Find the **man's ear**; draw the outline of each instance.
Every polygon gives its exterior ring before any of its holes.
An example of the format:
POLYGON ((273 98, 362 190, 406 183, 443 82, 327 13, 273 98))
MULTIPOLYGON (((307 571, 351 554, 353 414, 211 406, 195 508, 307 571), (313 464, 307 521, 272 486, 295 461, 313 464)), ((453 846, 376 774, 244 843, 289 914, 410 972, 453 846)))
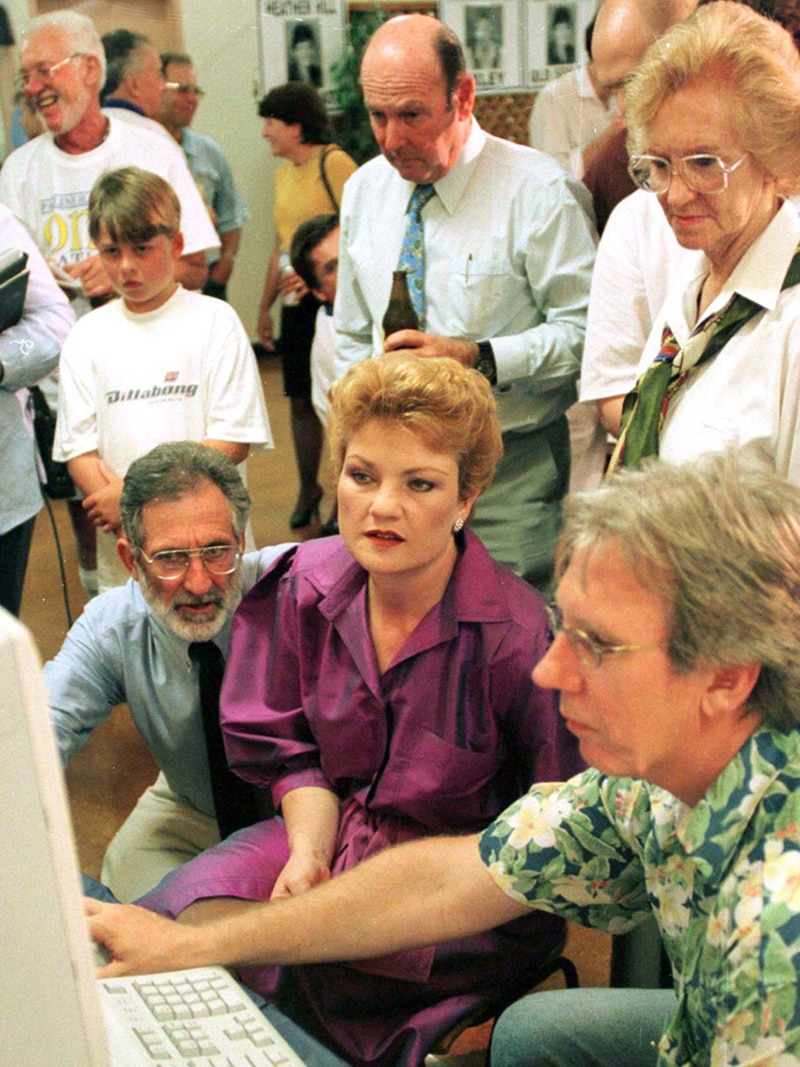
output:
POLYGON ((120 537, 117 541, 116 547, 118 555, 123 565, 135 580, 139 581, 138 565, 131 545, 124 537, 120 537))
POLYGON ((704 702, 704 709, 707 714, 716 716, 729 714, 743 708, 747 702, 758 679, 762 664, 755 662, 741 665, 727 665, 712 669, 710 682, 706 690, 704 702))
POLYGON ((100 60, 98 56, 89 53, 85 55, 85 67, 87 74, 87 80, 90 85, 97 86, 98 89, 102 88, 101 77, 101 69, 100 60))
POLYGON ((181 230, 177 230, 171 239, 171 252, 173 260, 177 263, 183 254, 184 250, 184 236, 181 230))
POLYGON ((456 110, 457 117, 462 120, 469 118, 473 112, 476 93, 476 81, 474 76, 466 72, 462 72, 457 78, 453 93, 454 106, 456 110))

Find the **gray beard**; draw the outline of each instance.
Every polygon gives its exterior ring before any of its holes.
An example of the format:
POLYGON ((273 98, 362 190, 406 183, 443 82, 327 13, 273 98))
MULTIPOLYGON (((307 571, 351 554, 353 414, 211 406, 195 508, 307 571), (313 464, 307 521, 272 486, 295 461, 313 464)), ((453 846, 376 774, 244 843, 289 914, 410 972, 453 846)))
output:
POLYGON ((141 576, 140 587, 147 606, 154 616, 161 621, 168 630, 179 638, 188 642, 203 642, 211 640, 220 632, 238 605, 242 594, 242 573, 240 565, 231 577, 231 583, 225 594, 216 588, 202 597, 187 593, 178 594, 169 604, 165 604, 158 596, 154 590, 149 577, 140 571, 141 576), (206 620, 195 620, 183 618, 176 609, 183 604, 216 603, 217 610, 213 618, 206 620))

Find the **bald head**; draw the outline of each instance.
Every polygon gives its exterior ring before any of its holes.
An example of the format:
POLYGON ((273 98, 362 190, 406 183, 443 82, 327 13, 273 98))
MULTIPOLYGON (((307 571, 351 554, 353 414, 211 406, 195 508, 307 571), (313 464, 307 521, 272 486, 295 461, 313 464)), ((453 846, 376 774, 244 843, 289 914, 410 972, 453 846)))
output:
POLYGON ((438 67, 444 78, 447 92, 452 91, 458 76, 467 70, 462 46, 454 32, 447 26, 436 19, 426 15, 413 14, 395 17, 378 28, 369 41, 362 63, 362 77, 365 63, 379 57, 412 66, 418 62, 431 63, 438 67))
POLYGON ((660 37, 672 26, 688 17, 698 5, 698 0, 640 0, 649 28, 655 37, 660 37))
POLYGON ((605 0, 597 14, 592 42, 592 56, 598 81, 604 89, 618 90, 654 39, 644 9, 646 5, 642 0, 605 0))
POLYGON ((457 38, 450 29, 431 17, 417 14, 390 19, 375 32, 365 51, 361 67, 361 81, 365 104, 377 142, 385 158, 408 180, 416 182, 434 182, 446 174, 460 154, 469 135, 475 91, 475 79, 466 72, 463 51, 457 38))
POLYGON ((624 116, 624 102, 621 91, 625 80, 640 61, 648 47, 674 24, 688 17, 697 5, 698 0, 604 0, 597 14, 592 39, 593 75, 601 90, 617 93, 619 114, 624 116))

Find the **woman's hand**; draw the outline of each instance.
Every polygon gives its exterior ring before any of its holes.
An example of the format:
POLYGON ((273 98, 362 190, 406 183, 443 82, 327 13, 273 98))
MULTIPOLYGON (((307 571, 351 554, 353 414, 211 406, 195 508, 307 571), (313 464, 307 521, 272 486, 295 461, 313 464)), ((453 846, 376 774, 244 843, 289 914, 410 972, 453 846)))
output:
POLYGON ((293 853, 277 879, 270 899, 275 900, 284 897, 299 895, 330 878, 330 870, 328 865, 322 857, 310 850, 302 852, 298 850, 293 853))
POLYGON ((307 786, 290 790, 281 799, 281 812, 284 819, 291 856, 277 879, 270 900, 299 895, 316 885, 329 879, 339 821, 339 800, 335 793, 326 788, 307 786))

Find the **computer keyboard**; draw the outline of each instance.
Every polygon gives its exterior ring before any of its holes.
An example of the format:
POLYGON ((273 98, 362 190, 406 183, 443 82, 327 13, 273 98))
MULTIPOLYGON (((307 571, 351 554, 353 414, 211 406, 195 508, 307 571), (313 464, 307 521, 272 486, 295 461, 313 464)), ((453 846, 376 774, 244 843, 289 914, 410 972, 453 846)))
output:
POLYGON ((303 1062, 225 969, 210 967, 147 976, 103 979, 99 981, 104 1007, 109 1024, 108 1033, 113 1063, 183 1065, 194 1067, 304 1067, 303 1062), (127 1059, 122 1055, 122 1041, 130 1054, 127 1059))

